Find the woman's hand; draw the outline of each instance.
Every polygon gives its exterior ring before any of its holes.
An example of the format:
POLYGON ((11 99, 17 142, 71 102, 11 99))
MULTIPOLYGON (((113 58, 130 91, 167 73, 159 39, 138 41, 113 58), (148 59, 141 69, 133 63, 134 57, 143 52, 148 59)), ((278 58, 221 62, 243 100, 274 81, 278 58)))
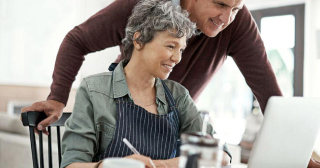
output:
POLYGON ((151 158, 149 157, 147 157, 142 155, 134 154, 132 155, 127 156, 124 158, 129 158, 141 161, 145 164, 146 168, 155 168, 159 166, 155 165, 156 167, 153 166, 151 162, 152 162, 151 158))
POLYGON ((179 157, 175 157, 177 158, 174 158, 166 160, 153 160, 153 161, 157 168, 178 168, 179 164, 179 157))
POLYGON ((154 164, 155 164, 156 168, 168 168, 170 167, 166 164, 166 160, 153 160, 154 164))
POLYGON ((229 155, 225 152, 223 152, 222 164, 221 162, 222 166, 230 165, 230 159, 231 159, 229 155))

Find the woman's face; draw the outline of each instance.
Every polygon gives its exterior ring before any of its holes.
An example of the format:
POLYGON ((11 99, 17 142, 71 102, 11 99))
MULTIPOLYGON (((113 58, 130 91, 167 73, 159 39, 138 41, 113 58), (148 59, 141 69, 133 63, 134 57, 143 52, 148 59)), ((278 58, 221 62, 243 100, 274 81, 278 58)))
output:
POLYGON ((174 36, 170 35, 169 31, 164 31, 162 32, 158 32, 155 36, 152 41, 144 45, 139 52, 140 52, 141 60, 146 67, 148 72, 153 76, 162 79, 167 79, 169 75, 172 71, 175 65, 179 63, 181 59, 181 55, 186 46, 186 37, 184 36, 180 38, 172 37, 174 36))

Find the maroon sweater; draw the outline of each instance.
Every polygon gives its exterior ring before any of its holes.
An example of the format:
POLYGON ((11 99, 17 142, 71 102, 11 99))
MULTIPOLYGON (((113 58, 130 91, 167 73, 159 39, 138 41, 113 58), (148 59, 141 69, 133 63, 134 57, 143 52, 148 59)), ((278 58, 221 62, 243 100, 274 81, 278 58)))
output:
MULTIPOLYGON (((196 99, 208 83, 213 75, 221 66, 225 60, 227 55, 232 57, 244 76, 247 83, 250 87, 258 100, 263 111, 270 96, 282 95, 278 85, 274 74, 266 55, 265 48, 260 36, 256 25, 248 9, 244 6, 238 13, 234 21, 228 27, 213 38, 208 37, 203 34, 190 38, 183 54, 181 62, 175 66, 174 71, 170 74, 169 79, 179 82, 189 90, 191 96, 196 99)), ((86 21, 72 30, 67 34, 60 47, 56 61, 53 76, 53 82, 51 86, 51 92, 47 100, 56 100, 65 104, 67 103, 68 98, 71 86, 84 60, 84 55, 110 47, 121 45, 121 41, 125 36, 125 29, 128 17, 130 16, 133 8, 138 0, 117 0, 94 15, 86 21)))

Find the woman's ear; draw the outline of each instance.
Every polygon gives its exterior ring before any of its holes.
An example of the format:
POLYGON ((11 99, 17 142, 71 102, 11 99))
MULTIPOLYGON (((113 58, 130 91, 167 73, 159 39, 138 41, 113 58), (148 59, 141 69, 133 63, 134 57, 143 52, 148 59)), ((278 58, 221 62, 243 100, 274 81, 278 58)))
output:
POLYGON ((133 36, 133 44, 135 49, 139 51, 143 48, 143 45, 139 42, 134 39, 136 39, 140 37, 141 33, 139 32, 135 32, 133 36))

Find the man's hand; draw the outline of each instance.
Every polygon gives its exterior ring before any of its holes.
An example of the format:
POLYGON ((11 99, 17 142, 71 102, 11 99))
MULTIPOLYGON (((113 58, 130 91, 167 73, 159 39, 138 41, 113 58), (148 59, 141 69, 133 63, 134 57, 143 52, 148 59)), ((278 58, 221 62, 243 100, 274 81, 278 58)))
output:
POLYGON ((39 131, 43 131, 47 136, 49 134, 45 127, 47 127, 56 121, 59 120, 62 115, 63 111, 63 108, 66 106, 62 103, 54 100, 49 100, 45 101, 37 102, 30 106, 22 108, 21 111, 22 113, 25 112, 31 111, 44 112, 48 117, 39 123, 37 127, 38 130, 35 130, 37 134, 39 129, 39 131))
POLYGON ((311 158, 308 165, 308 168, 320 168, 320 162, 312 158, 311 158))

